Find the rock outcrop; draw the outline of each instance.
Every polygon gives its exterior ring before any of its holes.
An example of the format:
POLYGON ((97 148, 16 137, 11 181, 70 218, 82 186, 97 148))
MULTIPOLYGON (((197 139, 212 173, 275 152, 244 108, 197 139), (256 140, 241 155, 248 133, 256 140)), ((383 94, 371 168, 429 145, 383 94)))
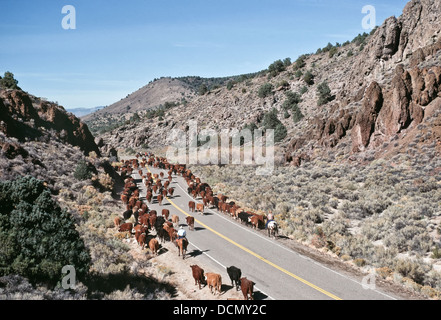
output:
POLYGON ((6 135, 10 137, 14 137, 21 141, 36 139, 44 135, 44 130, 55 132, 58 138, 74 146, 78 146, 86 155, 93 151, 100 156, 100 151, 94 140, 93 136, 90 132, 86 124, 72 114, 65 111, 64 108, 54 103, 47 102, 32 96, 20 90, 5 90, 0 93, 0 130, 6 135))
POLYGON ((354 127, 352 129, 352 149, 354 152, 364 150, 368 145, 375 128, 375 124, 379 113, 383 105, 383 95, 382 90, 378 83, 374 82, 367 89, 363 100, 363 104, 361 109, 357 115, 354 127))

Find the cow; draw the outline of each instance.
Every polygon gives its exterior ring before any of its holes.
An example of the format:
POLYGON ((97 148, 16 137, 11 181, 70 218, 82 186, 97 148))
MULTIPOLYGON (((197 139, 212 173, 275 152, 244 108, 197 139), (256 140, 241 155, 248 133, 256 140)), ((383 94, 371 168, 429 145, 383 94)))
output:
POLYGON ((162 216, 167 220, 169 219, 170 211, 167 209, 162 209, 162 216))
POLYGON ((205 277, 204 276, 204 270, 197 265, 191 265, 192 273, 193 277, 195 280, 195 285, 199 285, 199 289, 201 289, 201 284, 204 284, 205 277))
POLYGON ((143 250, 146 244, 146 235, 147 237, 146 233, 141 233, 138 238, 137 240, 139 245, 140 245, 142 250, 143 250))
POLYGON ((120 226, 118 231, 121 232, 125 232, 127 231, 131 233, 133 228, 133 224, 131 223, 125 223, 121 225, 120 226))
POLYGON ((149 214, 145 214, 139 217, 139 223, 143 226, 148 228, 150 226, 149 222, 149 218, 150 218, 149 214))
POLYGON ((233 281, 235 284, 237 292, 238 291, 240 286, 241 270, 238 268, 234 266, 230 266, 232 267, 227 267, 226 269, 231 281, 232 285, 233 286, 234 286, 233 281))
POLYGON ((210 289, 210 292, 215 295, 217 290, 218 291, 220 295, 221 293, 222 279, 220 274, 210 273, 206 273, 205 278, 207 284, 210 289), (214 294, 213 291, 213 287, 214 289, 214 294))
POLYGON ((264 223, 263 217, 262 215, 254 214, 252 215, 250 215, 248 220, 251 224, 253 228, 257 230, 258 229, 263 227, 264 223))
POLYGON ((179 224, 179 216, 175 215, 172 215, 172 221, 174 226, 177 227, 179 224))
POLYGON ((151 226, 155 226, 155 230, 159 230, 156 227, 157 214, 156 216, 156 214, 152 214, 153 210, 149 215, 149 225, 151 226))
POLYGON ((131 210, 127 210, 123 213, 123 217, 125 221, 126 220, 130 219, 130 218, 132 215, 133 211, 131 210))
POLYGON ((246 222, 244 223, 248 224, 250 215, 249 213, 242 211, 243 212, 239 212, 238 215, 237 215, 241 222, 241 223, 246 222))
POLYGON ((157 196, 157 200, 160 206, 161 204, 162 206, 162 202, 164 198, 162 194, 160 194, 157 196))
POLYGON ((204 205, 202 203, 198 203, 197 205, 196 203, 196 212, 200 212, 203 216, 204 214, 204 205))
POLYGON ((172 196, 173 196, 174 192, 174 188, 169 188, 168 191, 169 195, 172 196))
POLYGON ((167 232, 167 233, 169 237, 170 241, 174 242, 173 241, 177 238, 177 230, 172 227, 171 227, 166 223, 165 222, 162 228, 167 232))
POLYGON ((194 201, 189 201, 189 205, 188 203, 189 209, 192 213, 193 212, 195 211, 195 207, 196 205, 194 201))
POLYGON ((119 217, 115 217, 114 220, 114 224, 117 229, 121 224, 121 218, 119 217))
POLYGON ((149 247, 153 254, 158 255, 159 247, 159 243, 157 239, 153 238, 149 241, 149 247))
POLYGON ((189 229, 193 231, 194 229, 194 221, 195 221, 194 217, 190 216, 188 216, 187 218, 186 216, 186 221, 189 228, 189 229))
POLYGON ((245 277, 244 277, 240 279, 242 294, 243 292, 244 298, 245 300, 253 300, 253 292, 254 282, 253 282, 249 280, 245 277), (249 296, 249 299, 248 298, 249 296))

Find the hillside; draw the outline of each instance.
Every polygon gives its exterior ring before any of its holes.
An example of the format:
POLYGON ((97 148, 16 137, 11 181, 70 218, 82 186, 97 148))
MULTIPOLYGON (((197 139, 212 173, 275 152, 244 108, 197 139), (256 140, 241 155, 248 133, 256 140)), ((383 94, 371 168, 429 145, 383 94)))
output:
POLYGON ((253 123, 262 128, 264 115, 274 108, 278 110, 278 118, 286 128, 287 134, 278 144, 278 164, 295 164, 332 151, 339 153, 346 160, 357 158, 363 160, 395 154, 410 143, 409 136, 419 134, 418 125, 423 123, 433 129, 434 135, 424 143, 430 145, 440 140, 437 127, 440 81, 439 61, 441 44, 439 19, 440 5, 433 1, 410 1, 399 18, 391 17, 369 35, 355 39, 350 43, 321 49, 315 54, 304 55, 291 65, 275 71, 270 69, 241 81, 235 81, 233 86, 214 89, 203 95, 195 96, 185 104, 169 109, 160 117, 141 118, 102 136, 104 140, 119 149, 136 148, 147 145, 151 147, 165 147, 173 142, 173 136, 169 133, 174 129, 186 129, 189 120, 196 120, 199 128, 213 129, 218 132, 222 130, 241 129, 246 125, 253 123), (321 104, 318 90, 323 83, 327 84, 330 91, 321 104), (265 85, 270 86, 270 92, 265 96, 259 96, 259 91, 265 85), (299 100, 292 102, 288 97, 289 92, 298 94, 299 100), (312 79, 305 79, 309 71, 312 79), (375 103, 370 103, 371 99, 378 99, 375 103), (299 120, 298 111, 303 115, 299 120))

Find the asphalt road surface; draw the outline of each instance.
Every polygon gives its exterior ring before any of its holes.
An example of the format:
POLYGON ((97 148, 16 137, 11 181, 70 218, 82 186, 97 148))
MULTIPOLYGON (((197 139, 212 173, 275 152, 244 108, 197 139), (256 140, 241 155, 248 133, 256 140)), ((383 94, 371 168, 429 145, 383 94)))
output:
MULTIPOLYGON (((189 242, 186 259, 194 259, 196 265, 199 260, 211 268, 205 272, 214 272, 222 274, 223 284, 231 285, 227 272, 226 267, 234 265, 242 270, 242 275, 255 282, 254 299, 259 300, 388 300, 397 298, 388 293, 384 293, 373 287, 373 282, 355 278, 331 269, 280 244, 277 240, 273 240, 249 227, 214 209, 205 208, 204 216, 198 213, 191 213, 188 209, 188 201, 202 203, 200 199, 194 200, 187 192, 187 184, 181 176, 173 175, 173 180, 170 186, 175 188, 174 196, 164 199, 161 206, 157 203, 155 194, 152 203, 148 205, 151 210, 157 210, 158 214, 165 208, 170 210, 170 220, 173 213, 179 216, 181 225, 186 229, 189 242), (189 230, 185 220, 188 215, 195 217, 195 228, 193 232, 189 230)), ((133 175, 140 189, 141 199, 145 200, 146 188, 142 183, 141 178, 135 169, 133 175)), ((148 169, 152 174, 161 173, 160 169, 149 167, 143 169, 145 174, 148 169)), ((167 254, 177 254, 177 252, 167 252, 167 254)), ((167 178, 167 172, 162 170, 167 178)))

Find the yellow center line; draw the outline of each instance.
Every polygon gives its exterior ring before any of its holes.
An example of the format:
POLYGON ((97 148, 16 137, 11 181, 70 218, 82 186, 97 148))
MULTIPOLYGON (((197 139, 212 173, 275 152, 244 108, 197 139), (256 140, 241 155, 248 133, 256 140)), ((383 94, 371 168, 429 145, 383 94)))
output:
MULTIPOLYGON (((210 231, 239 248, 255 257, 269 265, 279 270, 297 280, 335 300, 342 300, 342 299, 313 284, 283 268, 264 258, 258 254, 243 246, 234 241, 201 222, 195 218, 195 222, 196 222, 205 228, 210 231)), ((167 197, 165 197, 169 203, 185 215, 192 216, 186 212, 179 207, 172 201, 167 197)), ((147 170, 151 173, 150 169, 146 166, 147 170)))

